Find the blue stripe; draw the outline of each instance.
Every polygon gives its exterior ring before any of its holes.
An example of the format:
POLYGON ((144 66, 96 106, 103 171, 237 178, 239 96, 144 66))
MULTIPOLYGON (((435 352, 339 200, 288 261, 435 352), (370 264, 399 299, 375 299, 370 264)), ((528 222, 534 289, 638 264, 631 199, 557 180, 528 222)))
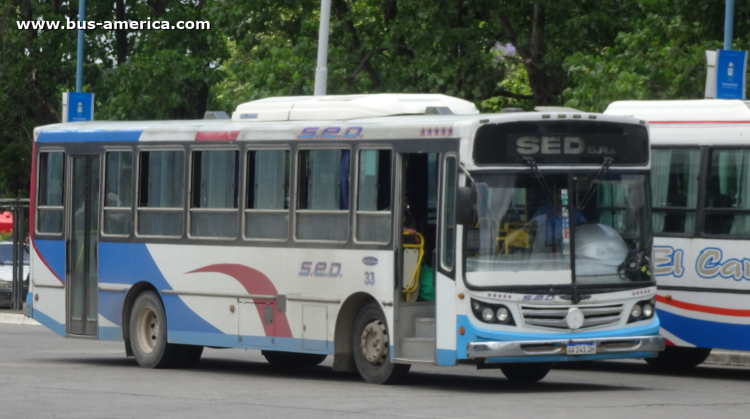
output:
POLYGON ((59 335, 65 337, 66 335, 66 330, 65 325, 56 321, 50 317, 46 315, 37 309, 34 309, 32 313, 33 317, 32 318, 37 321, 41 324, 54 332, 59 335))
POLYGON ((437 349, 436 357, 437 365, 442 366, 451 366, 456 365, 457 361, 457 356, 455 350, 437 349))
POLYGON ((35 239, 34 244, 41 256, 57 277, 64 283, 66 279, 66 274, 65 240, 39 240, 35 239))
POLYGON ((106 327, 98 326, 98 340, 123 340, 122 330, 120 327, 106 327))
POLYGON ((99 130, 81 130, 41 131, 38 136, 36 141, 42 143, 77 142, 131 142, 138 141, 143 131, 144 130, 124 130, 120 131, 97 129, 99 130))
POLYGON ((171 343, 230 348, 246 348, 292 352, 322 354, 334 354, 334 345, 333 341, 311 341, 321 350, 303 349, 303 343, 309 348, 310 340, 303 342, 303 339, 293 338, 275 337, 273 343, 271 337, 263 336, 249 336, 243 335, 240 342, 238 335, 180 331, 176 331, 169 334, 169 342, 171 343))
MULTIPOLYGON (((652 336, 658 335, 660 323, 658 317, 655 317, 653 322, 644 326, 640 326, 611 330, 575 333, 536 333, 504 332, 482 329, 474 326, 466 315, 459 315, 457 318, 457 327, 464 327, 465 331, 464 336, 458 335, 457 346, 457 355, 458 359, 468 359, 466 348, 468 342, 509 341, 519 341, 553 339, 578 339, 595 338, 641 336, 647 335, 652 336)), ((618 358, 625 358, 629 356, 623 355, 618 358)), ((583 359, 577 357, 574 359, 583 359)))
POLYGON ((750 350, 750 325, 732 324, 693 319, 674 314, 661 310, 656 310, 659 316, 661 321, 662 328, 681 339, 695 346, 709 348, 717 348, 735 350, 750 350))

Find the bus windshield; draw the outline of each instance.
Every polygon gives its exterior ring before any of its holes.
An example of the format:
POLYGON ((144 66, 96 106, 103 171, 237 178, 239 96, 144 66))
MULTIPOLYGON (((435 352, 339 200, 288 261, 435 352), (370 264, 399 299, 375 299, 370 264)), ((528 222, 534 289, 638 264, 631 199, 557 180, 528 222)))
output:
POLYGON ((593 285, 624 284, 651 280, 650 263, 652 236, 647 200, 646 174, 634 174, 546 174, 541 177, 531 173, 476 175, 478 224, 473 228, 466 228, 465 254, 466 278, 469 285, 483 287, 581 284, 593 285))

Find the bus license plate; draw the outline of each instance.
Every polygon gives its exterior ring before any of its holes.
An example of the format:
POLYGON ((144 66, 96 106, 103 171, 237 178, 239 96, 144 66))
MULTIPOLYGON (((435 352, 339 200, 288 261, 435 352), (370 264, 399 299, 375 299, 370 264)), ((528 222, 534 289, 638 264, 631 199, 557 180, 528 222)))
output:
POLYGON ((571 343, 567 344, 567 355, 575 355, 592 354, 596 354, 596 344, 593 342, 585 342, 583 343, 571 343))

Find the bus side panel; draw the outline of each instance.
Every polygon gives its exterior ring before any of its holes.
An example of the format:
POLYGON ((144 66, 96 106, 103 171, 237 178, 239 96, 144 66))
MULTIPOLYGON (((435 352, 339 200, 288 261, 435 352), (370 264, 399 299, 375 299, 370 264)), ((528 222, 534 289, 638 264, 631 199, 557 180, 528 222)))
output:
POLYGON ((655 274, 659 285, 657 309, 662 328, 661 332, 669 344, 679 346, 746 350, 750 349, 750 292, 750 248, 739 241, 728 240, 656 237, 654 255, 655 274), (692 290, 668 289, 670 287, 690 288, 692 290))
MULTIPOLYGON (((171 286, 155 262, 148 244, 101 242, 99 248, 99 284, 108 288, 127 287, 132 286, 140 282, 146 282, 150 284, 159 292, 164 303, 170 333, 169 337, 171 342, 171 330, 191 330, 208 333, 221 334, 219 330, 208 323, 194 312, 177 296, 160 294, 165 290, 172 290, 171 286)), ((104 319, 109 330, 105 329, 104 333, 99 334, 106 338, 112 338, 122 326, 122 315, 124 296, 122 292, 101 292, 99 310, 100 320, 104 319), (108 294, 117 294, 112 297, 108 294)), ((169 246, 172 253, 171 257, 178 260, 182 259, 177 246, 169 246)))
POLYGON ((64 286, 65 274, 65 242, 60 240, 33 240, 33 250, 30 256, 31 281, 29 293, 36 296, 27 300, 32 302, 30 313, 32 318, 61 336, 66 336, 66 295, 64 286))
POLYGON ((437 272, 436 279, 436 346, 437 350, 436 357, 437 364, 443 366, 456 365, 457 324, 456 301, 457 296, 456 291, 456 282, 441 273, 437 272))

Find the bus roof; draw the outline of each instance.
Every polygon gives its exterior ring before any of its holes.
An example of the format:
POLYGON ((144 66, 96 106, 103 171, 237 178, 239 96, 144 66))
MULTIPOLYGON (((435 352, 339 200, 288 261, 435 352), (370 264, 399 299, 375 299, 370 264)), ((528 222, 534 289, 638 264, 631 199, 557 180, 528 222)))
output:
POLYGON ((614 115, 631 116, 646 120, 651 124, 690 124, 713 123, 750 123, 750 101, 713 99, 705 100, 664 100, 642 101, 618 101, 611 103, 603 113, 607 115, 614 115))
POLYGON ((628 117, 580 112, 519 112, 488 114, 479 114, 472 102, 437 94, 378 94, 344 96, 267 98, 240 105, 231 119, 174 120, 170 121, 92 121, 48 125, 35 128, 35 142, 46 143, 159 141, 288 141, 297 139, 330 141, 363 139, 374 140, 453 138, 467 138, 479 126, 486 123, 499 123, 515 121, 532 121, 544 119, 579 119, 641 124, 646 123, 628 117), (241 116, 249 113, 258 113, 255 118, 241 116))

